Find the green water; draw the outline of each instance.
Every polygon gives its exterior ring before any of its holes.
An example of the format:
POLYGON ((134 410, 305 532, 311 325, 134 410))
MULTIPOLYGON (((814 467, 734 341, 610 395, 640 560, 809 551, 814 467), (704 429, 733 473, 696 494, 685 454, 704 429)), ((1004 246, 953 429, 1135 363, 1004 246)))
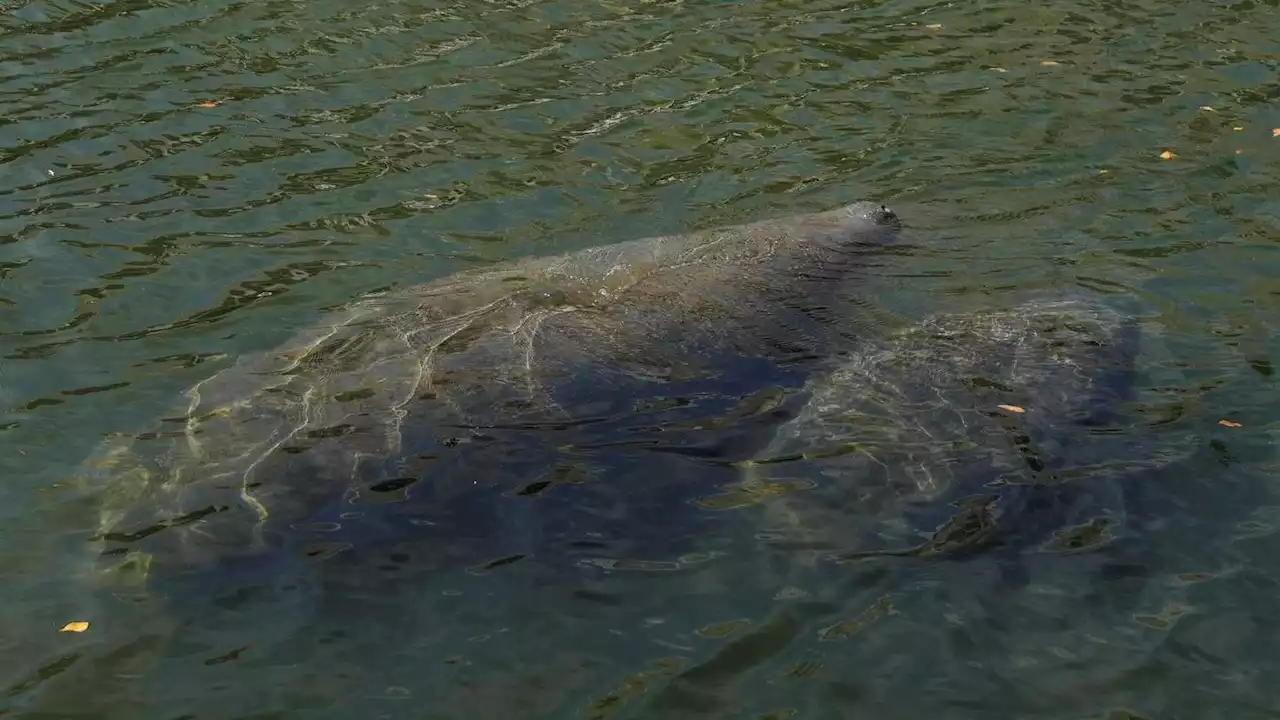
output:
POLYGON ((1177 3, 681 2, 158 2, 5 2, 0 29, 0 716, 162 718, 333 717, 842 717, 1280 718, 1276 549, 1277 327, 1280 305, 1280 5, 1275 0, 1177 3), (1162 509, 1137 539, 1144 561, 1087 574, 1080 565, 1048 564, 1018 594, 997 592, 984 563, 870 564, 813 569, 806 588, 771 587, 752 552, 710 559, 715 573, 614 573, 582 590, 602 602, 574 606, 519 563, 481 575, 411 575, 390 593, 366 585, 341 603, 314 597, 182 614, 135 594, 83 601, 84 541, 95 528, 95 498, 72 479, 106 433, 140 431, 175 409, 180 391, 249 352, 271 348, 327 310, 369 291, 410 285, 497 260, 825 208, 862 197, 893 204, 906 223, 912 250, 882 267, 875 300, 904 313, 1073 289, 1137 300, 1168 354, 1139 372, 1142 389, 1164 400, 1146 416, 1150 431, 1184 439, 1190 458, 1163 478, 1162 509), (72 619, 93 622, 87 633, 58 633, 72 619))

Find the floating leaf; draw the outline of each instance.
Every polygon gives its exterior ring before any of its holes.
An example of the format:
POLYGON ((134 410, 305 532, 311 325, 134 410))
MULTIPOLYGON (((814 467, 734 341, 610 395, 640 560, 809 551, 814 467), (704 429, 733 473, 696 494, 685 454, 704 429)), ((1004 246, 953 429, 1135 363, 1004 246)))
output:
POLYGON ((1014 405, 1000 404, 998 407, 1009 412, 1021 414, 1027 412, 1024 408, 1014 405))
POLYGON ((1280 128, 1276 128, 1272 130, 1273 134, 1273 137, 1280 137, 1280 128))
POLYGON ((1221 419, 1218 424, 1225 427, 1231 428, 1235 428, 1242 427, 1242 424, 1231 420, 1225 419, 1221 419))
POLYGON ((1058 66, 1062 64, 1057 61, 1051 60, 1043 60, 1039 62, 1043 66, 1058 66))
POLYGON ((929 24, 925 26, 927 28, 933 30, 938 30, 942 28, 941 24, 934 23, 936 24, 929 24))
POLYGON ((1164 160, 1173 160, 1176 156, 1174 153, 1168 150, 1166 150, 1161 153, 1159 157, 1164 160))
POLYGON ((198 107, 205 108, 214 108, 219 105, 215 102, 203 102, 198 104, 198 107))
POLYGON ((1245 127, 1241 126, 1233 126, 1233 130, 1236 131, 1243 131, 1245 127))
POLYGON ((61 628, 59 632, 68 632, 81 633, 86 631, 90 628, 90 623, 86 621, 74 621, 68 623, 61 628))
POLYGON ((1216 112, 1216 110, 1211 106, 1206 105, 1204 106, 1200 106, 1200 108, 1199 109, 1204 111, 1211 112, 1216 112))

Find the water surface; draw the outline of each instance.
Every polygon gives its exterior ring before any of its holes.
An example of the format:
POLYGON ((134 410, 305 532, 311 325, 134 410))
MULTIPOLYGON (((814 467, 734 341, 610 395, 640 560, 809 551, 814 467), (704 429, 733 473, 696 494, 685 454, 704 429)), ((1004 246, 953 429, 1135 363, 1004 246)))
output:
MULTIPOLYGON (((1099 3, 727 2, 148 2, 7 2, 0 25, 0 292, 0 712, 16 717, 946 717, 1274 718, 1276 659, 1276 383, 1280 213, 1280 45, 1276 1, 1099 3), (139 593, 92 597, 83 580, 85 541, 96 527, 96 496, 73 479, 107 433, 142 431, 180 405, 180 391, 250 352, 264 351, 359 294, 403 287, 495 261, 828 207, 863 197, 894 204, 908 224, 911 249, 877 267, 872 302, 901 317, 1076 291, 1133 302, 1159 351, 1144 354, 1136 381, 1144 402, 1127 416, 1134 429, 1183 444, 1187 458, 1149 477, 1151 508, 1120 554, 1086 553, 1046 561, 1013 593, 992 562, 803 563, 799 553, 755 543, 747 530, 704 531, 694 511, 665 520, 662 477, 680 477, 673 459, 631 469, 595 491, 659 510, 631 517, 632 565, 582 567, 559 558, 445 572, 403 547, 407 560, 332 566, 329 591, 259 597, 233 591, 271 582, 272 567, 230 572, 184 611, 139 593), (83 634, 56 632, 71 619, 93 622, 83 634)), ((471 529, 493 558, 539 515, 515 513, 471 529)))

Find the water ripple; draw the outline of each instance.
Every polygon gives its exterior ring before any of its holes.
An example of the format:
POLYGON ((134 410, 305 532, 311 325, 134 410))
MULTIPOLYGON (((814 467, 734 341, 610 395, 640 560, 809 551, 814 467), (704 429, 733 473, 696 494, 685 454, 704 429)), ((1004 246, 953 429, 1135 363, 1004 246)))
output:
MULTIPOLYGON (((367 5, 321 1, 32 0, 6 3, 0 22, 0 421, 3 516, 0 556, 12 570, 1 598, 31 616, 0 624, 12 658, 0 661, 0 680, 16 698, 92 664, 78 652, 55 651, 33 627, 66 621, 39 598, 49 587, 21 571, 45 565, 51 545, 74 536, 83 506, 63 479, 102 434, 134 429, 173 409, 176 393, 246 351, 270 347, 324 311, 354 297, 510 257, 822 207, 864 196, 895 202, 909 222, 909 264, 886 271, 885 302, 905 311, 1072 287, 1142 300, 1178 361, 1151 370, 1150 384, 1170 400, 1153 423, 1202 438, 1214 465, 1231 469, 1231 489, 1273 464, 1276 343, 1280 157, 1275 2, 1114 3, 1084 0, 1040 6, 1001 0, 966 5, 930 0, 712 2, 708 1, 392 0, 367 5), (1215 423, 1228 414, 1246 425, 1232 436, 1215 423)), ((1204 616, 1160 611, 1199 593, 1236 592, 1249 599, 1250 571, 1220 574, 1136 613, 1166 624, 1127 635, 1135 648, 1208 643, 1204 616)), ((1271 534, 1264 506, 1249 537, 1203 549, 1203 566, 1254 553, 1271 534)), ((1088 663, 1010 654, 1008 672, 1043 662, 1084 683, 1088 663)), ((973 633, 982 611, 957 600, 942 635, 973 633)), ((887 617, 851 643, 908 638, 887 617)), ((812 696, 875 697, 877 685, 838 687, 833 680, 812 696)), ((1244 698, 1262 691, 1242 674, 1234 685, 1244 698)), ((730 649, 722 662, 734 668, 752 665, 730 649)), ((117 650, 146 657, 130 637, 117 650)), ((225 647, 223 669, 245 661, 225 647)), ((679 648, 695 641, 674 635, 660 641, 679 648)), ((894 606, 916 619, 909 597, 894 606)), ((1058 697, 1044 672, 1043 697, 1058 697)), ((948 651, 967 662, 961 641, 948 651)))

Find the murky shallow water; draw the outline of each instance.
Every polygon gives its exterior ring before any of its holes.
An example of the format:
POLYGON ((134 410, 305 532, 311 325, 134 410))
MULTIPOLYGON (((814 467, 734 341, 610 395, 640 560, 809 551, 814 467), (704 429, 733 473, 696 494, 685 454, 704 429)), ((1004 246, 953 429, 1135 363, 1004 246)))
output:
MULTIPOLYGON (((845 717, 850 716, 1271 717, 1275 706, 1275 498, 1277 257, 1280 63, 1275 2, 1098 4, 752 3, 161 3, 9 3, 0 54, 0 463, 0 708, 17 717, 845 717), (1133 302, 1154 345, 1140 356, 1125 427, 1187 450, 1179 462, 1129 476, 1143 490, 1120 536, 1088 553, 1035 553, 1011 569, 1008 553, 836 562, 804 544, 778 542, 747 510, 713 511, 684 502, 740 477, 678 454, 636 453, 599 478, 568 458, 538 493, 475 495, 473 516, 428 518, 422 534, 369 530, 369 550, 236 565, 143 592, 95 591, 85 580, 85 551, 100 499, 71 480, 106 433, 143 431, 180 404, 179 392, 250 352, 266 350, 357 294, 416 283, 498 260, 823 208, 863 196, 894 204, 908 223, 911 247, 875 266, 868 302, 902 318, 1078 291, 1133 302), (57 633, 70 620, 91 620, 87 633, 57 633)), ((721 418, 757 388, 728 388, 704 415, 721 418)))

